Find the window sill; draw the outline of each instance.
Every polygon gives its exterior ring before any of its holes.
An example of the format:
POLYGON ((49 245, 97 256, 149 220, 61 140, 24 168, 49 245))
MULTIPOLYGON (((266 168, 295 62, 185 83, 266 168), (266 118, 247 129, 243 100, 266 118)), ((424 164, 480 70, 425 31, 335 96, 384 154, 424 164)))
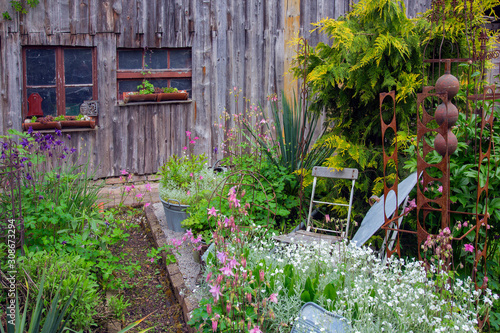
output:
MULTIPOLYGON (((56 130, 59 130, 61 132, 77 132, 92 131, 97 130, 97 126, 94 120, 91 122, 87 121, 82 121, 81 126, 73 121, 71 122, 66 122, 66 127, 63 120, 62 122, 52 122, 44 124, 34 123, 37 126, 33 126, 33 132, 48 133, 55 133, 56 130), (39 126, 44 125, 46 126, 39 126)), ((28 131, 32 124, 30 123, 23 123, 22 126, 23 131, 28 131)))
POLYGON ((116 106, 123 107, 134 106, 155 105, 176 104, 188 104, 193 102, 191 98, 187 100, 178 100, 162 101, 158 102, 154 101, 148 102, 134 102, 124 103, 123 101, 119 101, 118 105, 116 106))
MULTIPOLYGON (((62 133, 82 132, 93 132, 98 130, 99 128, 100 127, 96 126, 93 128, 88 127, 86 128, 64 128, 60 130, 58 130, 62 133)), ((33 130, 33 132, 46 133, 55 133, 56 128, 53 129, 33 130)))

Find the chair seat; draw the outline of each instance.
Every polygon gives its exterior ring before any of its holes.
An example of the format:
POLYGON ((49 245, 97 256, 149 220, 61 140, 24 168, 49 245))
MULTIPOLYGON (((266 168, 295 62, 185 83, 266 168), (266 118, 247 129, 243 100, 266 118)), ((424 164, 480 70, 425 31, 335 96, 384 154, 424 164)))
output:
POLYGON ((273 239, 281 242, 290 244, 291 243, 311 243, 316 242, 325 241, 332 244, 339 242, 343 237, 332 235, 322 234, 314 232, 310 232, 303 230, 298 230, 287 234, 285 234, 273 237, 273 239))

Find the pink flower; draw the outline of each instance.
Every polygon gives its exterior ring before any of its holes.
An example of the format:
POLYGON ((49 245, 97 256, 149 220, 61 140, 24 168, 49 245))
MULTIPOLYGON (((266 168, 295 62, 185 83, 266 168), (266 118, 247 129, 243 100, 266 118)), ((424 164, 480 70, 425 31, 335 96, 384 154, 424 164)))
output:
POLYGON ((467 227, 468 225, 467 221, 466 220, 463 224, 463 227, 467 227))
POLYGON ((437 190, 438 190, 438 192, 442 193, 443 191, 443 187, 441 186, 439 186, 437 190))
POLYGON ((136 196, 139 200, 140 199, 144 196, 143 195, 142 193, 138 193, 137 195, 136 193, 136 196))
POLYGON ((186 136, 189 138, 191 136, 191 132, 190 131, 186 131, 186 136))
POLYGON ((261 282, 263 282, 265 277, 265 274, 263 270, 260 270, 259 273, 259 277, 261 282))
POLYGON ((231 311, 231 303, 228 302, 226 305, 226 310, 228 315, 231 311))
POLYGON ((327 213, 325 216, 325 219, 328 224, 330 221, 330 217, 327 213))
POLYGON ((217 330, 217 326, 218 324, 217 320, 212 320, 212 328, 214 332, 217 330))
POLYGON ((468 252, 471 252, 471 254, 474 250, 474 246, 471 244, 465 244, 464 246, 464 250, 468 252))
POLYGON ((150 260, 152 264, 154 262, 154 258, 152 258, 150 260))
POLYGON ((211 304, 207 304, 206 307, 207 313, 210 315, 212 311, 211 304))
POLYGON ((151 192, 152 190, 151 184, 147 183, 146 182, 145 187, 146 191, 151 192))
POLYGON ((121 172, 122 175, 128 175, 128 171, 127 173, 126 169, 122 169, 121 172))
POLYGON ((212 276, 212 272, 209 272, 207 275, 206 280, 207 284, 212 276))
POLYGON ((189 176, 192 177, 193 177, 193 173, 190 173, 189 176))
POLYGON ((193 237, 193 234, 191 229, 190 229, 186 231, 186 236, 189 237, 193 237))
POLYGON ((198 140, 200 138, 198 137, 194 137, 194 140, 198 140))
POLYGON ((278 303, 277 299, 277 295, 276 293, 272 293, 269 298, 269 301, 274 303, 278 303))
POLYGON ((250 293, 246 293, 246 297, 248 302, 251 303, 252 297, 252 295, 250 293))
POLYGON ((199 176, 199 179, 202 180, 203 178, 203 176, 199 176))
POLYGON ((254 328, 249 331, 249 333, 262 333, 262 332, 259 327, 260 326, 255 326, 254 328))
POLYGON ((209 209, 207 207, 208 213, 208 215, 216 217, 217 215, 217 211, 219 210, 215 209, 215 207, 213 207, 209 209))
POLYGON ((127 186, 126 185, 125 190, 127 193, 131 191, 132 187, 131 186, 127 186))
POLYGON ((191 139, 190 144, 195 144, 196 143, 193 139, 192 141, 191 139))
POLYGON ((190 191, 188 190, 186 194, 189 196, 190 196, 190 191))
POLYGON ((229 262, 229 266, 231 269, 236 267, 240 265, 237 260, 233 257, 229 262))
POLYGON ((226 260, 227 260, 227 256, 225 252, 217 252, 216 256, 219 261, 223 264, 225 264, 226 260))
POLYGON ((212 288, 209 291, 215 299, 216 300, 218 300, 221 295, 222 297, 222 294, 220 289, 220 285, 215 285, 210 287, 212 288))
POLYGON ((144 208, 148 207, 149 205, 150 207, 150 203, 149 202, 144 204, 144 208))

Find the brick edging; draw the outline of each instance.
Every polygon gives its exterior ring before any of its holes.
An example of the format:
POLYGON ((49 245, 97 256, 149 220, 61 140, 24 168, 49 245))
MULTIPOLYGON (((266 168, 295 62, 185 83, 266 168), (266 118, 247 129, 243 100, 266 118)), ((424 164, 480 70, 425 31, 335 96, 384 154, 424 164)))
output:
MULTIPOLYGON (((177 300, 181 306, 184 318, 187 323, 190 319, 190 313, 198 307, 198 303, 188 298, 184 293, 188 289, 185 285, 183 276, 177 263, 173 263, 167 266, 166 266, 168 277, 177 300)), ((146 219, 151 231, 156 248, 167 244, 167 239, 160 225, 152 206, 148 206, 145 211, 146 215, 146 219)), ((162 254, 163 263, 165 266, 166 260, 166 255, 163 251, 162 254)), ((188 326, 188 332, 196 332, 193 328, 188 326)))

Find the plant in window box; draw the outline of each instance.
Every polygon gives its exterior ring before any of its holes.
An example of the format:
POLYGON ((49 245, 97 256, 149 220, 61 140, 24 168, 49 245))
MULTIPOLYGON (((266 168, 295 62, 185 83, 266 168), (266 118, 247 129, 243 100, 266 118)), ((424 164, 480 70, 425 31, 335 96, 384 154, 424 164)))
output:
POLYGON ((93 129, 96 125, 96 122, 93 118, 86 115, 80 115, 82 114, 75 116, 66 116, 62 115, 58 117, 62 117, 61 122, 63 128, 72 127, 89 127, 93 129))
POLYGON ((34 116, 30 119, 26 119, 24 123, 22 125, 23 130, 28 130, 30 127, 34 129, 32 130, 51 129, 57 129, 61 130, 62 126, 60 122, 55 120, 53 116, 49 115, 46 115, 48 116, 38 118, 34 116))
POLYGON ((146 80, 144 80, 141 84, 137 86, 138 91, 136 92, 128 93, 124 93, 124 101, 125 103, 129 102, 140 101, 156 101, 157 99, 157 94, 155 94, 155 88, 153 84, 146 80))
POLYGON ((188 96, 187 92, 183 90, 179 91, 177 88, 169 87, 165 87, 163 88, 158 88, 154 89, 158 92, 158 101, 175 100, 187 100, 188 96))
MULTIPOLYGON (((188 146, 183 147, 184 152, 182 156, 172 155, 159 170, 158 175, 161 176, 159 187, 159 195, 164 208, 167 221, 168 228, 174 231, 179 232, 184 231, 180 223, 188 217, 186 210, 189 206, 208 199, 222 178, 217 174, 207 164, 208 160, 205 154, 187 154, 188 146)), ((186 135, 191 147, 195 146, 198 137, 191 138, 191 132, 187 131, 186 135)))

